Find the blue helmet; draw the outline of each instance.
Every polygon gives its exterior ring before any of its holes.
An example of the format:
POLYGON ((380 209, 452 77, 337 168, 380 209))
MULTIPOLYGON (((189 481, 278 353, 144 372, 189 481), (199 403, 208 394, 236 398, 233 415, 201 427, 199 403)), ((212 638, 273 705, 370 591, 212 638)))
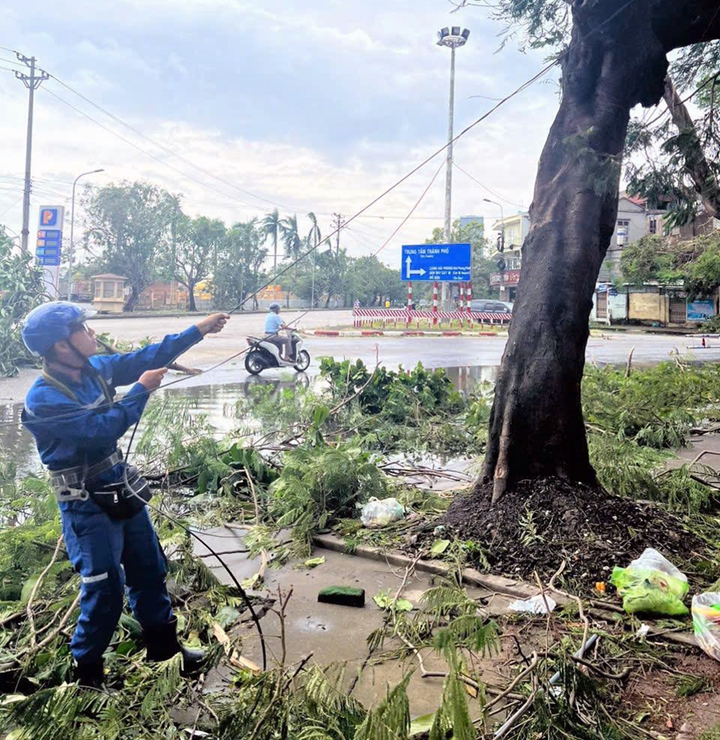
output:
POLYGON ((268 308, 272 311, 281 308, 281 304, 277 302, 274 302, 270 304, 268 308))
POLYGON ((24 320, 21 333, 24 342, 29 351, 36 355, 44 357, 56 342, 69 338, 72 333, 91 316, 96 315, 96 311, 76 304, 64 301, 53 301, 39 306, 32 310, 24 320))

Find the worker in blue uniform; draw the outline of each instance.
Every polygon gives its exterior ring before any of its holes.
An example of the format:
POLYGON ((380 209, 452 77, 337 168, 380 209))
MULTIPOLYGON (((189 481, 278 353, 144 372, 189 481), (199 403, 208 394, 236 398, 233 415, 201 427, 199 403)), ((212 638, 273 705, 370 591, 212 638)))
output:
POLYGON ((222 331, 229 317, 221 313, 208 316, 180 334, 166 336, 161 342, 127 354, 99 355, 94 332, 85 322, 94 312, 70 302, 57 301, 40 305, 25 318, 21 333, 28 350, 43 358, 43 372, 27 394, 22 422, 34 436, 42 462, 48 469, 60 510, 65 543, 71 562, 82 578, 79 620, 70 644, 80 685, 100 688, 104 680, 103 656, 121 616, 125 588, 134 614, 142 626, 149 661, 162 661, 182 652, 185 672, 193 673, 201 667, 205 654, 187 649, 178 642, 177 625, 165 584, 166 561, 145 505, 150 498, 149 485, 136 468, 124 462, 117 442, 141 417, 150 393, 158 388, 169 364, 208 334, 222 331), (121 400, 115 400, 115 388, 131 385, 121 400))

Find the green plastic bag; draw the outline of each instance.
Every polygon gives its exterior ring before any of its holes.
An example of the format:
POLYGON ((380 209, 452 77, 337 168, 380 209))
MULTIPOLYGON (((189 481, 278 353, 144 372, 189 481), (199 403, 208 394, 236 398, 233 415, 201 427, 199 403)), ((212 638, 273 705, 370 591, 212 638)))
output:
POLYGON ((688 614, 689 610, 683 601, 689 590, 689 586, 686 576, 656 550, 648 547, 637 560, 632 561, 627 568, 614 567, 610 580, 623 598, 623 608, 628 613, 641 612, 672 616, 680 616, 688 614))

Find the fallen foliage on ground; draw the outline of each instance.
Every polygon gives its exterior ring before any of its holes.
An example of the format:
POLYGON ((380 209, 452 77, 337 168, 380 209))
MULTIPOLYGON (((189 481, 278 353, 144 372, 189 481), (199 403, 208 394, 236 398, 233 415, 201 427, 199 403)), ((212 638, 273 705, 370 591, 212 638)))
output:
MULTIPOLYGON (((552 480, 524 485, 492 511, 483 488, 471 493, 472 476, 463 465, 482 456, 493 388, 480 384, 469 397, 458 394, 443 371, 370 369, 361 363, 323 361, 322 378, 310 388, 287 381, 256 383, 225 414, 237 420, 235 431, 221 437, 188 400, 169 395, 153 402, 133 454, 157 487, 152 512, 171 564, 171 589, 184 641, 212 649, 214 685, 180 678, 178 660, 154 666, 145 663, 140 626, 126 613, 106 657, 113 693, 81 691, 72 682, 68 642, 77 614, 78 581, 62 548, 58 515, 44 477, 20 477, 8 462, 0 471, 0 691, 0 730, 13 740, 53 738, 213 738, 375 740, 386 738, 490 738, 506 720, 520 713, 502 737, 523 740, 540 737, 600 739, 658 737, 662 730, 637 677, 649 675, 664 692, 675 691, 666 678, 683 668, 681 657, 693 649, 666 641, 660 648, 637 636, 638 619, 622 615, 611 591, 591 594, 614 565, 624 566, 646 546, 656 546, 688 574, 695 588, 714 579, 717 561, 716 498, 711 471, 690 465, 668 472, 667 459, 697 430, 711 429, 720 415, 720 378, 712 368, 673 362, 648 370, 589 369, 583 389, 592 456, 604 489, 591 490, 552 480), (446 566, 446 579, 425 593, 415 609, 399 592, 383 596, 384 627, 368 636, 368 661, 402 658, 408 672, 380 704, 368 709, 353 698, 343 666, 317 665, 310 656, 301 663, 258 666, 243 660, 243 639, 255 626, 239 586, 222 586, 194 551, 191 533, 229 521, 244 526, 249 553, 264 553, 272 567, 299 556, 306 561, 317 533, 332 530, 345 538, 348 550, 368 544, 410 552, 413 560, 432 558, 446 566), (582 599, 567 596, 560 611, 548 616, 492 618, 492 603, 470 598, 457 577, 466 565, 540 582, 548 590, 575 586, 582 599), (411 722, 408 693, 410 671, 426 672, 420 657, 429 650, 445 663, 436 714, 411 722), (395 496, 408 511, 404 519, 374 531, 361 526, 359 509, 371 497, 395 496), (482 666, 502 674, 502 686, 489 685, 482 666)), ((264 592, 260 575, 252 580, 254 609, 282 623, 289 594, 264 592)), ((677 686, 677 715, 714 683, 705 676, 710 659, 692 669, 696 681, 677 686)), ((664 620, 657 628, 688 630, 688 621, 664 620)))

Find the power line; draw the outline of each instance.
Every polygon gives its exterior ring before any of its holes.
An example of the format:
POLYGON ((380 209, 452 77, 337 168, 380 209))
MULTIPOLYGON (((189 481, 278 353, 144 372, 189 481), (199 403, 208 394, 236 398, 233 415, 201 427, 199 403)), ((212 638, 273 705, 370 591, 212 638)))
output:
POLYGON ((118 123, 124 126, 143 139, 156 146, 168 154, 177 158, 184 163, 208 176, 213 178, 232 188, 249 196, 274 206, 283 208, 285 210, 295 210, 286 205, 280 204, 258 195, 235 184, 221 177, 215 173, 200 166, 166 146, 143 133, 136 128, 100 106, 54 75, 51 75, 54 80, 67 89, 95 108, 111 118, 118 123))
POLYGON ((21 202, 23 198, 23 194, 20 197, 15 200, 12 204, 1 213, 0 212, 0 217, 2 217, 6 214, 21 202))
POLYGON ((441 162, 440 166, 436 171, 428 184, 418 199, 412 207, 408 215, 396 228, 390 236, 372 256, 375 257, 383 250, 403 227, 416 208, 418 207, 432 186, 443 167, 445 163, 441 162))
MULTIPOLYGON (((46 88, 45 91, 81 115, 102 128, 127 144, 184 177, 204 187, 212 189, 225 197, 233 198, 222 191, 184 172, 178 168, 152 153, 146 150, 86 113, 55 93, 51 90, 46 88)), ((255 207, 241 201, 238 202, 249 207, 255 207)))
POLYGON ((0 57, 0 61, 3 61, 17 66, 22 68, 23 65, 15 59, 9 59, 4 57, 0 57))
MULTIPOLYGON (((504 104, 542 78, 558 62, 552 62, 545 67, 502 99, 477 119, 456 134, 451 140, 440 147, 344 222, 342 226, 333 232, 317 245, 295 259, 254 292, 255 295, 277 281, 281 277, 293 268, 301 261, 317 250, 323 244, 337 235, 341 228, 345 228, 373 207, 390 193, 410 178, 453 144, 485 120, 504 104)), ((246 348, 215 364, 202 373, 206 374, 245 354, 249 350, 246 348)), ((122 139, 124 138, 93 119, 88 115, 47 89, 47 91, 85 117, 122 139)), ((443 166, 443 162, 409 213, 408 218, 418 206, 432 185, 443 166)), ((70 418, 76 415, 76 411, 67 414, 51 417, 38 423, 50 423, 62 418, 70 418)), ((375 254, 379 253, 407 221, 407 217, 396 229, 391 236, 375 254)), ((182 377, 161 386, 165 389, 187 379, 182 377)), ((243 306, 252 296, 250 296, 228 312, 233 314, 243 306)), ((0 427, 21 425, 23 422, 0 422, 0 427)), ((291 323, 297 322, 312 309, 308 309, 291 323)), ((109 403, 97 407, 96 412, 114 404, 109 403)), ((126 140, 134 147, 140 149, 135 144, 126 140)), ((154 391, 148 389, 147 394, 151 395, 154 391)))
POLYGON ((453 162, 454 167, 464 174, 470 179, 487 191, 496 197, 500 200, 511 205, 521 208, 523 208, 523 205, 507 200, 509 199, 504 198, 494 191, 486 186, 461 167, 455 162, 453 162))
MULTIPOLYGON (((397 215, 364 215, 359 218, 368 219, 393 220, 398 219, 402 220, 407 218, 407 216, 397 215)), ((413 216, 412 219, 415 220, 425 220, 442 221, 443 216, 413 216)))

